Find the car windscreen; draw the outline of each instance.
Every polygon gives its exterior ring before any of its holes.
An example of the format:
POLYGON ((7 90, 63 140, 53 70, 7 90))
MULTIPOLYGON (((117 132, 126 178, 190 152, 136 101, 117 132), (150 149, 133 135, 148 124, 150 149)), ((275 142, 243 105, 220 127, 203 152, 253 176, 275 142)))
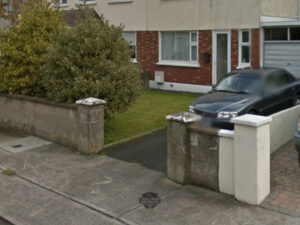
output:
POLYGON ((259 89, 262 82, 262 76, 258 74, 252 73, 237 73, 226 77, 222 79, 218 85, 215 88, 216 91, 232 92, 237 93, 257 93, 259 89))

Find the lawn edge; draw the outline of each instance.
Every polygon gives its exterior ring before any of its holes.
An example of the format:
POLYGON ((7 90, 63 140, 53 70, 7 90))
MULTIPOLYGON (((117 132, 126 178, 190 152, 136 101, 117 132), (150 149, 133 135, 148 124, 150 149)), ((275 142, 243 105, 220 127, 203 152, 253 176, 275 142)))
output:
POLYGON ((113 147, 130 142, 140 138, 154 133, 162 130, 166 128, 166 126, 162 126, 164 127, 157 128, 140 134, 134 136, 119 140, 120 141, 113 142, 109 144, 104 145, 103 150, 106 150, 108 148, 113 147))

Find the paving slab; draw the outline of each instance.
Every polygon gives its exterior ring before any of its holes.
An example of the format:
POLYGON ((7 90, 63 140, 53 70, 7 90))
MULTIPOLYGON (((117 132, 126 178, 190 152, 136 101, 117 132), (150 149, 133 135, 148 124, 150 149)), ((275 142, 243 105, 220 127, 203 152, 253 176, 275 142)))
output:
POLYGON ((151 170, 134 163, 128 163, 105 156, 90 157, 74 154, 67 149, 53 144, 25 152, 0 157, 0 165, 16 170, 18 175, 30 180, 43 186, 51 188, 75 198, 94 205, 109 214, 117 217, 131 209, 139 206, 139 198, 143 193, 151 191, 156 193, 162 196, 180 187, 181 186, 168 180, 163 173, 151 170))
POLYGON ((237 224, 262 225, 270 224, 279 225, 297 225, 300 223, 300 219, 291 217, 275 212, 264 209, 260 207, 254 207, 239 203, 229 196, 192 186, 185 186, 167 195, 161 199, 161 204, 152 210, 149 210, 141 207, 127 214, 122 218, 125 220, 130 221, 134 224, 153 225, 159 224, 170 225, 193 225, 197 224, 206 225, 239 225, 237 224))
POLYGON ((31 136, 28 137, 20 138, 8 141, 0 142, 0 149, 3 151, 10 153, 17 153, 28 150, 40 147, 51 144, 52 143, 39 138, 31 136))
POLYGON ((272 155, 271 166, 271 193, 262 204, 262 207, 300 218, 300 169, 298 159, 298 153, 295 148, 293 140, 281 148, 274 154, 272 155))
POLYGON ((51 225, 49 224, 62 225, 119 225, 123 224, 118 221, 86 207, 50 192, 12 175, 11 177, 0 174, 0 197, 1 201, 0 208, 0 215, 15 225, 51 225))

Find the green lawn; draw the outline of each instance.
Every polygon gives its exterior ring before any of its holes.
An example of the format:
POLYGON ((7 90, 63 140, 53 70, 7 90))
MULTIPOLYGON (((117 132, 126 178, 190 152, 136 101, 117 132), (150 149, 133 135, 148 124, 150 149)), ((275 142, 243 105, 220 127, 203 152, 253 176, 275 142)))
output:
POLYGON ((146 89, 148 90, 143 90, 142 94, 137 101, 129 110, 124 113, 118 115, 113 119, 105 122, 105 144, 107 144, 140 134, 146 132, 161 128, 166 126, 166 115, 175 113, 183 111, 187 111, 189 104, 200 95, 190 94, 174 93, 152 90, 146 89))

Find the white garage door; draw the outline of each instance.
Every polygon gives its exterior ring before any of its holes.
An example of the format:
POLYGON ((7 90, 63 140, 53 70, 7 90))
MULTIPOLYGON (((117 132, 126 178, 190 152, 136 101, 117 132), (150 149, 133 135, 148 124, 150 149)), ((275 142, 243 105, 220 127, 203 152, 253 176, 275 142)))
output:
POLYGON ((295 43, 289 42, 276 42, 278 43, 265 42, 264 49, 264 66, 267 67, 277 67, 284 68, 291 72, 292 74, 298 78, 300 78, 300 43, 294 42, 295 43))

